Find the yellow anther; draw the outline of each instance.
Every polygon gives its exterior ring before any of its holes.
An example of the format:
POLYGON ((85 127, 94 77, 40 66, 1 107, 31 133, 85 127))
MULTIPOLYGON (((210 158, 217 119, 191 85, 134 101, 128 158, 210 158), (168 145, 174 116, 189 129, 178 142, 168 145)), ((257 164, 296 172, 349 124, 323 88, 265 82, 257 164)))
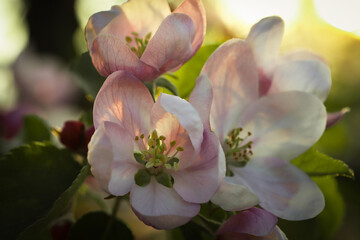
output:
POLYGON ((144 134, 141 134, 140 138, 143 139, 144 138, 144 134))
POLYGON ((175 149, 180 152, 184 151, 183 147, 180 146, 175 149))
POLYGON ((138 141, 139 139, 139 137, 137 135, 135 138, 135 141, 138 141))
POLYGON ((166 137, 162 135, 158 138, 163 141, 166 140, 166 137))
POLYGON ((173 147, 176 145, 176 141, 175 140, 170 142, 170 146, 173 147))

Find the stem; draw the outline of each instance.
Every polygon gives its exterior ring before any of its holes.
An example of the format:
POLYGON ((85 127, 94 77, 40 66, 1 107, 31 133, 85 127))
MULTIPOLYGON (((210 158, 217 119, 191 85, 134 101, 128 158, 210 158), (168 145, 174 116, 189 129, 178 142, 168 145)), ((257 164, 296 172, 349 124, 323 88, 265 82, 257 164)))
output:
POLYGON ((199 213, 198 216, 206 222, 214 224, 218 226, 222 225, 222 223, 212 219, 210 219, 199 213))
POLYGON ((112 210, 112 214, 110 219, 109 220, 106 228, 103 235, 102 240, 106 240, 108 237, 111 231, 112 226, 116 218, 117 213, 120 203, 121 199, 120 197, 116 197, 116 199, 112 210))

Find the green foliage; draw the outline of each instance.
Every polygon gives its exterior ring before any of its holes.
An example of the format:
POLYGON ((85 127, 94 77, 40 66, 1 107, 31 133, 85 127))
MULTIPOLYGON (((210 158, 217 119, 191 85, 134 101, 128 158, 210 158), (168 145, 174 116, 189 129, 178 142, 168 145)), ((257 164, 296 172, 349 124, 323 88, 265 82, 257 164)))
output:
POLYGON ((50 128, 44 120, 35 115, 28 115, 24 117, 23 122, 23 143, 30 143, 34 141, 49 141, 51 136, 50 132, 50 128))
POLYGON ((175 85, 169 80, 165 78, 159 78, 155 80, 155 87, 161 87, 171 92, 173 95, 178 96, 178 91, 175 85))
POLYGON ((89 171, 88 167, 84 168, 78 178, 74 181, 80 170, 79 164, 75 162, 71 154, 65 150, 60 150, 49 143, 42 143, 37 142, 27 145, 21 146, 12 150, 0 159, 0 167, 1 171, 0 180, 0 187, 2 194, 0 201, 0 224, 2 228, 0 239, 12 239, 27 227, 31 225, 23 235, 23 239, 30 239, 34 238, 38 231, 42 230, 64 211, 71 197, 83 181, 89 171))
POLYGON ((85 215, 75 223, 75 224, 71 229, 69 235, 67 239, 70 240, 86 239, 89 240, 119 240, 117 239, 126 240, 130 240, 134 239, 131 232, 128 228, 121 220, 115 219, 103 212, 93 212, 85 215), (104 236, 106 231, 109 223, 111 224, 110 232, 107 233, 105 239, 104 236))
POLYGON ((306 152, 293 160, 292 159, 292 163, 301 169, 309 175, 313 177, 328 176, 342 176, 350 178, 354 178, 354 174, 353 170, 348 167, 343 161, 334 159, 318 151, 313 147, 306 152))
POLYGON ((85 52, 75 61, 72 67, 72 70, 78 75, 77 82, 81 88, 86 92, 84 93, 90 94, 94 99, 97 94, 105 79, 105 78, 100 75, 95 68, 92 63, 92 61, 89 52, 85 52))
POLYGON ((196 79, 199 75, 204 64, 213 51, 220 45, 218 43, 213 45, 209 45, 201 47, 194 57, 186 63, 177 71, 173 74, 179 79, 172 80, 179 92, 179 96, 183 98, 189 98, 190 94, 196 83, 196 79))

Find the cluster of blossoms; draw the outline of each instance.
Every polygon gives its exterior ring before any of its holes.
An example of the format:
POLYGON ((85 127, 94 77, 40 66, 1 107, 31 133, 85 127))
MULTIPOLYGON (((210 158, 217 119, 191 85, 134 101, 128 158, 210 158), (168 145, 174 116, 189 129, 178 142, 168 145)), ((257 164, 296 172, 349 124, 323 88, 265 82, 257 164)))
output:
MULTIPOLYGON (((324 206, 324 198, 320 190, 310 177, 289 162, 304 152, 320 138, 327 124, 327 114, 323 103, 329 92, 331 84, 330 70, 321 58, 305 51, 277 57, 285 23, 278 17, 265 18, 253 26, 246 40, 234 39, 225 42, 209 57, 196 81, 196 85, 188 101, 172 95, 162 94, 154 101, 144 82, 154 80, 162 74, 179 68, 195 54, 203 42, 206 26, 205 13, 201 0, 186 0, 171 13, 166 0, 132 0, 110 10, 93 14, 86 27, 86 39, 93 63, 100 74, 107 77, 95 100, 93 113, 95 132, 89 144, 88 158, 92 172, 104 190, 117 197, 130 193, 130 203, 135 214, 145 223, 159 229, 170 229, 183 225, 199 213, 201 204, 210 201, 227 211, 239 211, 227 220, 217 231, 219 238, 230 239, 245 239, 258 237, 262 239, 287 239, 276 225, 277 217, 289 220, 301 220, 311 218, 320 213, 324 206)), ((329 118, 332 125, 344 112, 340 112, 329 118)))

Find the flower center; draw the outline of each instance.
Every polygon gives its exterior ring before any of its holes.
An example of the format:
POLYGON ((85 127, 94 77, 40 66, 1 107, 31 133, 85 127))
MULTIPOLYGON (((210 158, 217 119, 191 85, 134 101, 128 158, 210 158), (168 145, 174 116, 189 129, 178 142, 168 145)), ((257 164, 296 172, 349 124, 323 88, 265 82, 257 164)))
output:
POLYGON ((169 170, 172 169, 177 171, 179 166, 179 159, 175 157, 178 153, 184 150, 181 146, 176 147, 176 152, 170 155, 171 150, 175 147, 177 141, 171 141, 169 148, 165 143, 166 137, 162 135, 158 137, 157 131, 155 130, 145 139, 144 133, 135 137, 135 140, 143 144, 144 144, 146 150, 139 152, 134 153, 134 156, 137 161, 145 166, 145 168, 149 170, 152 174, 157 174, 165 168, 169 170))
POLYGON ((125 39, 127 44, 131 50, 132 51, 140 58, 144 52, 151 37, 151 32, 146 35, 143 39, 139 37, 138 33, 134 32, 131 33, 132 36, 126 36, 125 39))
MULTIPOLYGON (((235 128, 229 133, 224 142, 224 148, 226 159, 227 166, 232 165, 230 166, 239 167, 244 167, 250 159, 250 156, 254 154, 253 153, 251 149, 252 147, 252 141, 245 143, 247 138, 251 136, 251 132, 243 133, 243 129, 241 128, 235 128)), ((233 175, 231 171, 227 169, 227 176, 231 176, 233 175)))

